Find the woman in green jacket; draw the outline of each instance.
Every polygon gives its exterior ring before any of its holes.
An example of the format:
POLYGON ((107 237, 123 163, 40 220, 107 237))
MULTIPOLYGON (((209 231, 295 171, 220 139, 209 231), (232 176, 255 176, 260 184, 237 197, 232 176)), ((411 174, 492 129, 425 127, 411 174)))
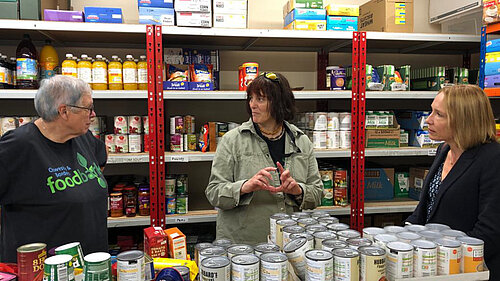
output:
POLYGON ((210 180, 205 192, 210 203, 219 209, 217 217, 217 238, 227 238, 236 243, 253 244, 266 241, 269 234, 269 217, 276 213, 290 213, 303 209, 313 209, 320 204, 323 188, 311 142, 307 136, 295 126, 287 122, 294 119, 296 110, 294 97, 287 80, 283 75, 270 72, 265 72, 254 80, 247 88, 247 110, 251 119, 224 135, 218 145, 212 165, 210 180))

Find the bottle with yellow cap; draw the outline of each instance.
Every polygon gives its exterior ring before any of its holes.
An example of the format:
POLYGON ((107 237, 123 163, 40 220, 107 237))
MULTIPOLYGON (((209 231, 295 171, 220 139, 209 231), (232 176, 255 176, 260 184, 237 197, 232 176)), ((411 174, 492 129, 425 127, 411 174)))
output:
POLYGON ((61 67, 62 65, 62 75, 71 76, 75 77, 76 78, 78 77, 77 70, 77 63, 73 56, 73 55, 68 53, 67 55, 66 53, 66 59, 62 62, 61 67))
POLYGON ((126 55, 126 60, 123 64, 123 80, 124 90, 137 90, 137 64, 136 64, 132 55, 126 55))
POLYGON ((139 62, 137 63, 138 79, 138 86, 139 90, 147 90, 148 88, 148 84, 147 65, 146 56, 141 54, 139 62))
POLYGON ((78 69, 77 70, 78 74, 78 78, 90 84, 92 83, 92 65, 91 60, 86 54, 82 54, 80 60, 77 64, 78 69))
POLYGON ((119 60, 119 59, 117 55, 113 55, 112 57, 112 61, 109 62, 108 67, 108 72, 109 90, 123 90, 123 83, 122 68, 122 64, 119 60))
POLYGON ((107 65, 102 55, 96 55, 95 61, 92 64, 92 89, 95 90, 107 90, 108 86, 107 81, 108 83, 107 74, 107 65))

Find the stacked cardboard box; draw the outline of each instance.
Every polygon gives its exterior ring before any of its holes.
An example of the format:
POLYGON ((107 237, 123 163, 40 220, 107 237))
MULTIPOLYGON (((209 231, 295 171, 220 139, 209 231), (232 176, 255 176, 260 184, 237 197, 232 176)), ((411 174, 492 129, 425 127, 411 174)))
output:
POLYGON ((359 7, 356 5, 346 5, 334 4, 330 4, 326 7, 327 15, 327 30, 348 31, 357 31, 358 27, 359 7))
POLYGON ((285 29, 302 30, 326 30, 326 10, 323 9, 323 0, 290 0, 283 6, 284 27, 285 29))
POLYGON ((214 11, 213 22, 213 27, 224 28, 247 28, 247 0, 214 0, 214 4, 213 7, 214 11))
POLYGON ((496 88, 500 87, 500 39, 494 39, 496 40, 491 40, 486 43, 485 71, 485 88, 496 88))
POLYGON ((398 32, 413 32, 414 19, 413 4, 414 6, 413 0, 372 0, 360 6, 359 30, 364 31, 398 32))
POLYGON ((174 6, 176 14, 176 26, 199 27, 212 27, 212 0, 174 0, 174 6))
POLYGON ((149 24, 169 26, 174 26, 175 21, 173 5, 173 0, 138 0, 139 19, 139 23, 144 24, 149 24))

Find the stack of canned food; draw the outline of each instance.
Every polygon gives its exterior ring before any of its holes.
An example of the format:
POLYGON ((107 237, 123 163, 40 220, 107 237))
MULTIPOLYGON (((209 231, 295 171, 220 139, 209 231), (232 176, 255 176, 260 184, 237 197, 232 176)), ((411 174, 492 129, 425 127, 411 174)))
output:
POLYGON ((237 280, 288 280, 289 275, 295 275, 302 280, 393 280, 401 278, 426 277, 483 271, 483 241, 467 236, 461 232, 440 224, 412 225, 404 227, 390 226, 384 228, 368 227, 363 230, 363 235, 325 212, 317 211, 312 213, 300 212, 290 215, 282 213, 273 214, 270 219, 270 242, 256 245, 234 244, 226 239, 220 239, 210 243, 200 243, 195 246, 195 259, 200 268, 201 280, 218 280, 222 281, 237 280))
POLYGON ((331 164, 323 162, 320 162, 319 168, 320 176, 324 186, 322 202, 321 203, 322 206, 346 206, 349 204, 348 191, 349 182, 348 179, 348 174, 346 168, 336 167, 331 164))
POLYGON ((393 111, 368 111, 366 112, 365 121, 365 125, 366 129, 392 128, 394 128, 394 122, 395 116, 393 111))
POLYGON ((11 130, 13 130, 32 121, 36 119, 36 117, 25 117, 7 116, 3 116, 5 117, 0 117, 0 136, 11 130))
MULTIPOLYGON (((114 123, 113 134, 105 134, 105 143, 111 153, 132 153, 147 152, 149 147, 143 144, 149 143, 149 125, 148 116, 114 116, 114 123)), ((95 135, 102 135, 106 130, 105 123, 106 125, 105 117, 95 117, 92 121, 90 129, 95 135)))
POLYGON ((195 151, 197 146, 197 140, 195 132, 195 117, 191 115, 187 115, 185 116, 174 116, 170 117, 170 145, 171 151, 175 152, 190 151, 195 151))
POLYGON ((166 212, 168 214, 186 214, 188 211, 188 176, 185 174, 180 174, 178 175, 168 175, 165 181, 165 197, 167 207, 166 212))
POLYGON ((110 217, 120 217, 124 215, 128 217, 133 217, 137 215, 144 216, 150 215, 150 188, 148 182, 143 182, 134 184, 118 183, 113 187, 112 191, 109 195, 108 213, 110 217))
POLYGON ((305 132, 312 141, 315 149, 346 149, 350 148, 351 138, 351 113, 347 112, 308 112, 304 113, 299 113, 296 124, 301 129, 305 132))

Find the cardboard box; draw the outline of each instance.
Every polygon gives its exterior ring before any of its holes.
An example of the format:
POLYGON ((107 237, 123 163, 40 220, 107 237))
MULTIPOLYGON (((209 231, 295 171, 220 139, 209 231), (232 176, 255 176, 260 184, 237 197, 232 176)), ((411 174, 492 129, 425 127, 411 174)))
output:
POLYGON ((177 12, 177 9, 176 12, 176 16, 177 26, 198 27, 212 27, 212 14, 210 13, 206 13, 184 12, 177 12))
POLYGON ((399 198, 408 197, 409 187, 409 173, 407 172, 396 172, 395 175, 394 196, 394 197, 399 198))
POLYGON ((0 2, 0 19, 17 19, 19 18, 18 7, 18 3, 17 1, 15 2, 0 2))
POLYGON ((51 10, 47 9, 45 10, 44 11, 44 20, 47 21, 56 21, 77 22, 83 22, 84 20, 83 13, 80 11, 71 11, 55 10, 51 10))
POLYGON ((359 15, 359 7, 358 5, 354 5, 334 4, 330 4, 326 6, 327 15, 340 16, 347 16, 358 17, 359 15))
POLYGON ((397 117, 397 121, 399 124, 401 128, 408 130, 426 130, 428 129, 428 125, 426 122, 426 120, 430 114, 430 112, 424 111, 401 111, 403 112, 398 112, 397 117))
POLYGON ((175 26, 175 12, 173 8, 166 8, 144 7, 139 7, 139 24, 148 24, 168 26, 175 26))
POLYGON ((323 0, 288 0, 283 7, 283 14, 284 16, 296 8, 304 8, 319 9, 323 9, 323 0))
POLYGON ((394 197, 394 168, 366 168, 365 171, 365 180, 364 195, 366 201, 375 200, 392 200, 394 197))
POLYGON ((392 115, 393 121, 393 128, 370 129, 366 129, 365 135, 366 141, 366 148, 381 148, 400 147, 400 127, 394 115, 392 115))
POLYGON ((186 237, 177 227, 173 227, 173 228, 166 229, 165 232, 167 234, 168 240, 168 246, 169 254, 170 258, 177 259, 186 260, 187 258, 186 237))
POLYGON ((500 39, 493 39, 495 40, 490 40, 486 42, 486 53, 499 52, 500 52, 500 39))
POLYGON ((38 20, 42 19, 44 9, 61 10, 69 10, 69 0, 19 0, 19 19, 34 20, 38 20))
POLYGON ((400 147, 408 147, 409 145, 409 133, 403 129, 401 129, 400 132, 400 147))
POLYGON ((112 23, 123 23, 122 16, 122 12, 121 8, 94 7, 84 7, 85 21, 86 22, 112 23))
POLYGON ((359 31, 401 32, 413 32, 414 18, 414 5, 413 0, 372 0, 360 6, 359 31))
POLYGON ((484 82, 485 88, 495 88, 500 87, 500 74, 496 75, 488 76, 485 76, 485 80, 484 82))
POLYGON ((127 1, 105 0, 71 0, 71 10, 79 11, 83 11, 85 6, 92 7, 112 7, 121 8, 122 12, 122 22, 128 24, 137 24, 139 21, 137 1, 127 1))
POLYGON ((144 252, 153 258, 168 258, 168 239, 167 235, 161 227, 149 227, 144 229, 144 252))
POLYGON ((188 90, 197 91, 213 91, 214 89, 214 83, 210 82, 188 82, 188 90))
POLYGON ((485 64, 485 75, 487 76, 491 75, 495 75, 500 74, 500 62, 491 62, 485 64))
POLYGON ((285 16, 284 21, 284 26, 288 26, 291 23, 296 20, 326 20, 326 11, 322 9, 312 9, 300 8, 296 8, 290 12, 285 16))
POLYGON ((199 12, 208 13, 212 11, 211 7, 212 5, 211 0, 175 0, 174 3, 174 7, 176 12, 199 12))
POLYGON ((213 27, 220 28, 240 28, 245 29, 247 26, 247 18, 246 14, 214 14, 214 18, 213 27))
POLYGON ((214 14, 225 14, 242 15, 246 15, 247 13, 247 0, 214 0, 213 6, 213 10, 214 14))
POLYGON ((484 25, 490 24, 493 23, 500 21, 500 13, 498 0, 483 0, 483 13, 482 20, 484 25))
POLYGON ((327 16, 327 30, 349 31, 357 31, 358 29, 358 19, 357 17, 335 16, 327 16))
POLYGON ((188 90, 189 88, 188 82, 186 81, 163 81, 163 89, 166 90, 188 90))
POLYGON ((300 30, 309 30, 322 31, 326 30, 326 20, 297 20, 292 22, 283 29, 300 30))
POLYGON ((489 52, 491 53, 486 53, 485 58, 485 63, 498 62, 500 62, 500 52, 489 52))
POLYGON ((419 200, 425 178, 428 174, 429 170, 425 168, 410 168, 409 173, 409 197, 416 200, 419 200))
POLYGON ((138 7, 147 7, 166 8, 174 8, 173 0, 137 0, 138 2, 138 7))

